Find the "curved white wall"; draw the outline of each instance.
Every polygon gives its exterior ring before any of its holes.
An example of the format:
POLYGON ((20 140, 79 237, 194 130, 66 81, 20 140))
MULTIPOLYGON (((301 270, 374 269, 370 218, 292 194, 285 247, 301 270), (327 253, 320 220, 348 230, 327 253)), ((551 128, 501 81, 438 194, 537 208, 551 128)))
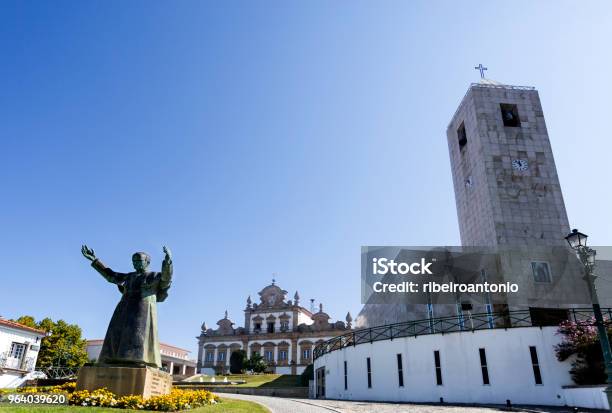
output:
POLYGON ((566 405, 563 386, 573 384, 569 373, 570 363, 557 361, 553 347, 560 342, 560 337, 555 334, 557 327, 526 327, 505 330, 499 329, 427 335, 394 339, 363 344, 334 351, 318 358, 314 364, 315 370, 325 365, 325 392, 327 398, 336 399, 420 402, 439 402, 441 397, 448 403, 505 404, 508 399, 514 404, 566 405), (542 378, 541 386, 535 383, 529 346, 536 346, 542 378), (484 385, 479 354, 479 348, 485 348, 490 385, 484 385), (434 358, 434 350, 440 351, 443 385, 437 385, 434 358), (404 386, 399 388, 397 353, 402 353, 404 386), (371 357, 372 388, 367 388, 366 357, 371 357), (344 361, 347 362, 348 389, 344 390, 344 361))

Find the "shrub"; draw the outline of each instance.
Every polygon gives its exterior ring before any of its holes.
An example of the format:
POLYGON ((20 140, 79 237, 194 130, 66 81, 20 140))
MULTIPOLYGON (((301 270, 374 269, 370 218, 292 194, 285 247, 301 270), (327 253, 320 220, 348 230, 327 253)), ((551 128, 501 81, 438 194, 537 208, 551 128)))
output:
POLYGON ((152 397, 145 400, 140 396, 118 396, 112 393, 105 388, 92 391, 83 390, 75 391, 76 383, 67 383, 60 386, 47 387, 30 387, 20 388, 18 392, 29 393, 47 392, 56 393, 68 393, 68 400, 70 405, 83 406, 108 407, 137 410, 174 411, 192 409, 216 403, 219 401, 218 396, 206 390, 187 390, 173 389, 170 394, 152 397))
MULTIPOLYGON (((576 384, 583 385, 603 384, 606 380, 605 367, 602 353, 594 318, 590 319, 576 322, 572 321, 564 321, 559 326, 557 334, 563 335, 563 341, 555 347, 556 356, 559 361, 564 361, 574 355, 576 356, 569 373, 576 384)), ((608 336, 612 332, 608 329, 608 336)))
POLYGON ((308 386, 309 384, 309 380, 313 380, 314 378, 314 369, 313 364, 309 364, 304 370, 301 375, 300 377, 300 381, 302 386, 308 386))
POLYGON ((253 371, 257 373, 263 373, 267 369, 267 365, 262 356, 255 352, 247 362, 245 366, 248 369, 253 371))
POLYGON ((237 350, 232 353, 230 357, 230 373, 235 374, 243 373, 245 369, 245 365, 247 361, 247 355, 246 351, 242 350, 237 350))

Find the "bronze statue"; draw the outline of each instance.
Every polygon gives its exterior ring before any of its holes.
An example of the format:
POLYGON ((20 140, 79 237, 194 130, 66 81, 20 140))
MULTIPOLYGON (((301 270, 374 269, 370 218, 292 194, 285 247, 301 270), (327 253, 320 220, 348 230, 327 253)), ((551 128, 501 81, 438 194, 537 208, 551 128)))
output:
POLYGON ((133 253, 132 260, 135 272, 125 273, 118 273, 107 267, 96 257, 94 251, 83 244, 81 251, 84 257, 93 262, 92 267, 98 271, 106 280, 117 285, 122 296, 111 318, 98 360, 98 364, 111 364, 127 366, 148 366, 161 368, 157 321, 157 310, 156 303, 166 300, 171 283, 172 273, 172 260, 170 250, 164 246, 163 250, 165 254, 161 272, 149 272, 150 256, 143 252, 133 253))

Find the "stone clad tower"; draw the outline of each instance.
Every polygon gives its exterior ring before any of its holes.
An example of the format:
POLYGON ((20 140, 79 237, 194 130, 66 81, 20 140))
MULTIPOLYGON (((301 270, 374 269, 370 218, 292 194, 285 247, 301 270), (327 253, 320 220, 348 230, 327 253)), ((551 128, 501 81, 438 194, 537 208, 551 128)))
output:
POLYGON ((454 115, 447 129, 447 136, 462 246, 540 245, 565 245, 564 238, 569 231, 569 225, 543 112, 537 90, 531 87, 505 85, 483 78, 479 83, 471 85, 454 115))

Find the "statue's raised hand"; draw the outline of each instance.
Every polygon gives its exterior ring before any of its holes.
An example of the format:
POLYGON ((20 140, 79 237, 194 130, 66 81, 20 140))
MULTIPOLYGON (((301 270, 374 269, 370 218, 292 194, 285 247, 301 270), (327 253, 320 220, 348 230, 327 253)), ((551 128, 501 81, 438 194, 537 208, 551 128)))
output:
POLYGON ((96 258, 94 250, 89 248, 85 245, 82 245, 82 247, 81 251, 84 257, 89 260, 92 261, 96 260, 96 258))
POLYGON ((172 258, 171 251, 165 246, 163 246, 163 251, 165 254, 165 262, 166 260, 169 264, 172 260, 172 258))

